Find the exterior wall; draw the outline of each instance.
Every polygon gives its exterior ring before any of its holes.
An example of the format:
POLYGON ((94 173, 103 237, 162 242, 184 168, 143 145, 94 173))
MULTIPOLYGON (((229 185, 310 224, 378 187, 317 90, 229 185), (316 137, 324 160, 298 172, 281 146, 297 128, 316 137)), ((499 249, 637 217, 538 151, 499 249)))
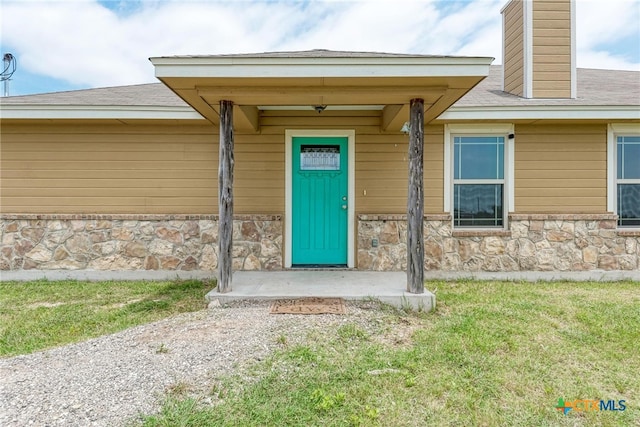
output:
POLYGON ((606 124, 576 124, 572 125, 515 125, 515 213, 531 213, 548 212, 572 214, 577 213, 607 213, 607 181, 606 124))
MULTIPOLYGON (((249 141, 253 141, 253 146, 245 149, 258 156, 261 148, 268 142, 268 155, 273 161, 272 165, 260 164, 256 158, 250 166, 242 166, 244 158, 240 154, 236 155, 236 188, 243 188, 251 185, 251 180, 242 186, 245 178, 243 174, 258 166, 272 169, 273 173, 270 177, 262 176, 277 187, 282 194, 278 196, 278 204, 263 200, 249 207, 240 199, 241 189, 236 192, 238 212, 245 214, 257 212, 284 212, 284 129, 354 129, 356 133, 355 157, 356 193, 356 213, 360 214, 380 212, 382 205, 386 213, 401 214, 406 212, 407 177, 408 169, 407 155, 408 151, 408 136, 403 134, 381 133, 379 112, 373 111, 348 112, 342 111, 325 111, 320 115, 314 112, 268 111, 263 113, 261 131, 261 135, 237 135, 236 152, 249 141), (274 158, 270 156, 272 152, 278 155, 274 158)), ((434 213, 442 213, 443 195, 444 152, 443 147, 444 127, 439 125, 425 127, 424 177, 425 193, 425 212, 434 213)))
MULTIPOLYGON (((170 217, 154 215, 4 215, 1 219, 0 270, 79 270, 202 270, 214 272, 217 266, 217 217, 212 215, 175 215, 170 217)), ((425 270, 462 271, 549 271, 640 270, 640 231, 616 230, 616 216, 608 214, 511 214, 509 231, 452 231, 450 215, 425 215, 425 270)), ((406 217, 402 215, 360 215, 358 219, 358 243, 357 268, 361 270, 386 271, 406 269, 406 217)), ((234 224, 233 270, 278 270, 282 268, 282 221, 280 216, 249 215, 235 217, 234 224)))
MULTIPOLYGON (((217 134, 212 126, 106 125, 38 125, 3 125, 1 166, 2 194, 1 213, 75 214, 217 214, 217 134)), ((260 134, 240 134, 235 137, 235 210, 237 214, 284 214, 284 128, 356 128, 356 213, 403 214, 406 210, 407 162, 408 136, 380 133, 378 112, 361 112, 359 116, 346 116, 343 111, 320 117, 310 115, 293 117, 280 113, 266 118, 260 134)), ((515 164, 515 203, 516 213, 561 212, 565 213, 606 212, 606 124, 516 125, 515 164)), ((425 213, 440 214, 443 208, 443 125, 433 125, 425 128, 425 213)))
MULTIPOLYGON (((443 212, 444 200, 444 126, 425 126, 424 140, 424 212, 428 214, 438 214, 443 212)), ((408 186, 406 177, 408 173, 405 168, 405 187, 408 186)), ((406 213, 406 200, 405 202, 403 213, 406 213)))
POLYGON ((518 96, 524 96, 524 2, 518 1, 511 1, 503 10, 503 38, 504 90, 518 96))
MULTIPOLYGON (((210 125, 117 124, 95 123, 52 124, 42 121, 31 121, 23 124, 3 124, 0 163, 1 194, 0 213, 112 214, 117 213, 146 214, 217 214, 218 131, 210 125)), ((356 112, 324 111, 320 117, 316 112, 263 112, 260 134, 235 134, 235 212, 239 214, 284 214, 284 129, 356 129, 356 174, 357 178, 356 203, 361 212, 377 212, 383 204, 388 213, 403 213, 406 209, 407 163, 408 137, 404 134, 381 134, 379 111, 356 112)), ((430 179, 441 180, 442 168, 436 159, 442 157, 437 137, 430 140, 427 132, 426 160, 432 163, 425 174, 425 182, 432 190, 425 198, 440 207, 441 189, 430 179)))
MULTIPOLYGON (((356 208, 358 213, 376 212, 380 210, 380 206, 385 206, 385 211, 391 213, 401 213, 406 211, 408 136, 400 134, 384 134, 380 132, 380 111, 336 111, 326 110, 320 114, 313 111, 266 111, 262 113, 260 135, 236 135, 239 146, 247 138, 254 138, 256 142, 256 149, 261 149, 263 138, 274 138, 280 145, 278 176, 273 178, 278 180, 278 187, 282 193, 278 206, 267 212, 284 212, 284 130, 289 129, 354 129, 356 134, 355 158, 356 191, 356 208)), ((236 157, 237 179, 242 180, 240 166, 243 158, 236 157)))
POLYGON ((575 78, 572 54, 572 0, 513 0, 502 9, 503 19, 504 90, 515 95, 536 98, 572 98, 572 78, 575 78))
MULTIPOLYGON (((217 263, 217 132, 212 126, 170 124, 47 124, 42 122, 2 126, 2 193, 0 269, 112 269, 215 270, 217 263)), ((607 213, 607 124, 546 124, 515 124, 515 212, 509 215, 509 230, 475 232, 452 230, 450 216, 443 213, 444 125, 425 127, 425 269, 480 271, 638 269, 638 232, 615 230, 615 216, 607 213)), ((234 270, 281 269, 283 265, 284 171, 284 129, 356 129, 356 235, 357 267, 366 270, 402 270, 406 268, 406 204, 408 135, 381 133, 379 111, 326 111, 322 113, 264 111, 260 134, 236 133, 235 174, 234 270)))
MULTIPOLYGON (((216 271, 218 258, 217 251, 218 227, 217 216, 211 215, 4 215, 0 220, 0 270, 76 270, 80 269, 99 270, 205 270, 216 271)), ((238 270, 273 270, 282 268, 282 222, 280 216, 239 216, 234 219, 233 269, 238 270)))
MULTIPOLYGON (((426 215, 424 223, 425 247, 425 270, 461 271, 569 271, 608 270, 640 270, 640 232, 616 230, 616 216, 608 214, 585 214, 581 215, 543 214, 519 215, 514 213, 510 218, 510 230, 500 232, 452 231, 450 217, 446 215, 426 215)), ((358 221, 358 269, 379 271, 406 269, 406 217, 402 215, 361 215, 358 221), (372 245, 373 238, 377 240, 378 247, 372 245)))
POLYGON ((533 81, 532 94, 534 98, 571 98, 572 56, 571 37, 571 0, 534 0, 533 5, 533 81))
POLYGON ((212 143, 215 133, 214 127, 205 125, 115 124, 78 122, 50 124, 46 121, 32 121, 22 124, 2 124, 0 176, 2 188, 1 213, 109 213, 165 214, 176 213, 211 214, 217 212, 217 146, 212 143))
MULTIPOLYGON (((284 187, 285 173, 284 134, 265 132, 261 134, 236 134, 234 144, 234 212, 238 214, 262 214, 266 213, 284 215, 285 191, 284 187)), ((216 188, 215 194, 217 195, 217 173, 218 167, 216 154, 216 164, 211 166, 216 171, 213 184, 216 188)), ((216 136, 215 149, 218 150, 218 140, 216 136)))

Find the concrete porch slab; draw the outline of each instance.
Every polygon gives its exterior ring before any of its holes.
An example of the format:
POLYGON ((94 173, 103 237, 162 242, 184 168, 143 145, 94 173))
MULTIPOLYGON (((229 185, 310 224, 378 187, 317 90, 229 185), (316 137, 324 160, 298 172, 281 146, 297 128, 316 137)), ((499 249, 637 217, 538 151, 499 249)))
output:
POLYGON ((237 300, 258 300, 289 299, 309 297, 336 297, 348 300, 360 300, 375 299, 399 308, 406 308, 410 307, 414 310, 429 311, 435 308, 435 295, 427 290, 422 294, 414 294, 406 292, 406 272, 382 272, 339 270, 288 270, 286 271, 261 271, 257 272, 243 271, 233 272, 232 292, 221 294, 215 289, 208 293, 206 297, 208 301, 218 301, 222 304, 226 302, 237 300))

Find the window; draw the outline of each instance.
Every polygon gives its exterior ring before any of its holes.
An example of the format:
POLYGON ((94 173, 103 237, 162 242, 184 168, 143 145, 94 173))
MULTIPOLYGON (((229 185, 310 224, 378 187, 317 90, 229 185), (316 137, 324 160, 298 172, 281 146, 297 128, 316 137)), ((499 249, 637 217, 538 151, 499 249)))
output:
POLYGON ((504 196, 504 154, 505 136, 454 136, 454 180, 453 215, 454 227, 504 227, 504 196))
POLYGON ((608 125, 607 138, 607 210, 618 215, 618 227, 635 228, 640 228, 640 124, 634 123, 612 123, 608 125))
POLYGON ((479 125, 445 125, 445 183, 444 206, 445 212, 451 212, 454 228, 506 228, 508 211, 513 211, 513 167, 514 127, 510 124, 501 124, 479 125))
POLYGON ((618 222, 619 227, 640 227, 640 136, 617 136, 616 147, 617 160, 616 165, 616 191, 618 222))
POLYGON ((302 145, 300 151, 300 170, 329 170, 340 171, 340 145, 302 145))

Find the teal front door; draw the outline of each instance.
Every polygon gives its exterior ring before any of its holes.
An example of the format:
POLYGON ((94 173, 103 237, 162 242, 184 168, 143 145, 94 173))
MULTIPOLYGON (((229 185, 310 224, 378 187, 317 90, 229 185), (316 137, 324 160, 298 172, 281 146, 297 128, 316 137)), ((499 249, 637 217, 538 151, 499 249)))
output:
POLYGON ((347 157, 348 137, 293 137, 292 144, 292 266, 347 266, 348 218, 348 161, 347 157))

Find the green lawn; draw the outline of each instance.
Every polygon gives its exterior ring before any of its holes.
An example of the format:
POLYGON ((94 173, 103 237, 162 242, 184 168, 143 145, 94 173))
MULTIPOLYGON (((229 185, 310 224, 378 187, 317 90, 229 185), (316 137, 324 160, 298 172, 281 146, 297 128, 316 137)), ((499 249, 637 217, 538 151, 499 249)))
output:
POLYGON ((128 282, 37 281, 33 282, 0 282, 0 357, 23 354, 119 331, 129 327, 150 322, 182 312, 199 310, 205 307, 204 295, 216 285, 200 281, 128 282))
MULTIPOLYGON (((348 320, 337 329, 314 329, 302 344, 289 344, 285 334, 277 338, 281 349, 246 372, 225 379, 210 390, 210 396, 191 397, 180 386, 172 390, 161 413, 146 417, 144 426, 272 426, 421 426, 425 425, 476 426, 639 426, 640 418, 640 283, 521 283, 469 282, 428 282, 427 289, 436 290, 438 306, 431 314, 412 314, 381 307, 384 321, 363 329, 348 320), (625 411, 571 411, 566 415, 554 408, 561 397, 566 403, 577 399, 625 401, 625 411)), ((205 293, 214 285, 197 281, 155 282, 41 282, 0 282, 0 357, 23 354, 113 332, 181 312, 203 309, 205 293)))
POLYGON ((426 287, 437 292, 438 308, 431 314, 409 314, 387 310, 384 323, 375 332, 367 332, 350 322, 335 330, 313 331, 303 345, 287 345, 286 337, 278 337, 283 348, 267 360, 256 364, 250 373, 227 379, 211 390, 214 406, 176 392, 169 395, 161 413, 144 419, 144 426, 426 426, 640 426, 640 283, 574 283, 430 282, 426 287), (566 415, 555 408, 560 397, 569 402, 577 399, 606 400, 625 401, 625 411, 571 411, 566 415), (401 339, 407 331, 410 339, 401 339))

